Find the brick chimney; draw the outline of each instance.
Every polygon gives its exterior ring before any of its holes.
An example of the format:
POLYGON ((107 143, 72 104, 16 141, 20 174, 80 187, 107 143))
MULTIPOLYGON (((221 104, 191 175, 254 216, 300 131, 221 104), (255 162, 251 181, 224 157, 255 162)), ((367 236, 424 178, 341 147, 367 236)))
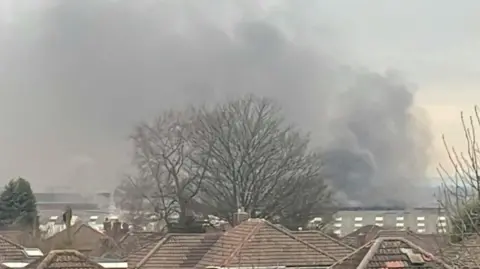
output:
POLYGON ((241 208, 239 208, 236 213, 233 214, 233 225, 236 226, 243 222, 244 221, 248 220, 250 217, 248 213, 246 212, 245 211, 243 207, 241 208))
POLYGON ((118 219, 116 220, 114 220, 112 224, 112 230, 110 236, 115 239, 119 236, 122 236, 120 235, 121 231, 121 224, 118 219))

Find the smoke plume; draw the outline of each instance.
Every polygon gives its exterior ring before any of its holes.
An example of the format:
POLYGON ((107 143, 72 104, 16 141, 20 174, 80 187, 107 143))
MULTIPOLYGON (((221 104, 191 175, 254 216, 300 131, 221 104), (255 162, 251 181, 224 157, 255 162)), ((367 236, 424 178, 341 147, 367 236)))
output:
MULTIPOLYGON (((346 199, 365 204, 406 201, 414 195, 411 191, 416 181, 423 179, 427 163, 430 133, 414 103, 414 88, 396 74, 378 74, 341 65, 328 45, 331 37, 321 32, 303 14, 254 1, 107 1, 89 0, 75 1, 45 0, 35 8, 18 10, 14 22, 0 29, 0 87, 13 94, 26 96, 24 105, 34 112, 17 115, 19 121, 28 126, 21 131, 54 137, 71 144, 78 142, 84 150, 104 152, 94 158, 97 167, 114 170, 120 159, 108 153, 126 149, 124 141, 134 124, 168 108, 222 100, 227 97, 249 93, 276 98, 284 107, 287 117, 312 135, 313 143, 324 152, 327 165, 326 171, 333 185, 346 199)), ((111 186, 116 182, 113 173, 93 181, 96 185, 111 186)), ((9 108, 22 111, 22 107, 9 108)))

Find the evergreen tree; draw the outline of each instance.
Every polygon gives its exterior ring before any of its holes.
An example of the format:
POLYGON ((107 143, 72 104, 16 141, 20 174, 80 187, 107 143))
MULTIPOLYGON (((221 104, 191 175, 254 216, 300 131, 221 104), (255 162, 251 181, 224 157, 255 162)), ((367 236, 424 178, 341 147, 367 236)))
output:
POLYGON ((5 186, 3 191, 0 195, 0 225, 4 227, 12 226, 33 228, 37 214, 36 200, 28 181, 22 178, 12 180, 5 186))

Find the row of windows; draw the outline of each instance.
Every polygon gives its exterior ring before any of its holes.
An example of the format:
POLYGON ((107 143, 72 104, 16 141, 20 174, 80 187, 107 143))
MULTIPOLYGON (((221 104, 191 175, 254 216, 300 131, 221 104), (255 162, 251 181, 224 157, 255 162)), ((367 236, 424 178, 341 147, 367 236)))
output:
MULTIPOLYGON (((375 216, 375 221, 383 221, 384 219, 385 218, 381 216, 377 216, 376 218, 375 216)), ((356 217, 355 216, 354 221, 359 222, 363 221, 363 217, 356 217)), ((418 222, 419 221, 424 221, 425 219, 425 217, 424 216, 420 216, 416 218, 418 222)), ((395 220, 400 221, 404 221, 404 217, 403 216, 399 216, 395 218, 397 219, 395 220)), ((445 221, 446 219, 446 217, 444 216, 439 216, 437 219, 441 221, 445 221)), ((338 217, 334 220, 338 221, 342 221, 342 217, 338 217)), ((321 218, 320 219, 321 221, 321 218)))
MULTIPOLYGON (((420 228, 415 231, 418 233, 426 233, 427 230, 423 228, 420 228)), ((444 228, 441 228, 437 229, 437 232, 440 233, 446 233, 447 231, 448 230, 444 228)), ((338 229, 333 232, 338 235, 342 235, 342 230, 340 229, 338 229)))
MULTIPOLYGON (((437 225, 439 227, 446 227, 448 223, 444 222, 438 222, 437 225)), ((395 226, 400 228, 405 226, 406 225, 402 222, 397 222, 395 225, 395 226)), ((362 223, 357 223, 354 223, 354 227, 357 228, 363 227, 365 225, 362 223)), ((342 223, 338 223, 338 222, 334 224, 334 228, 335 227, 339 228, 342 227, 342 223)), ((427 225, 424 223, 417 223, 417 227, 424 227, 427 225)), ((383 226, 383 223, 377 222, 376 221, 375 225, 381 227, 383 226)))

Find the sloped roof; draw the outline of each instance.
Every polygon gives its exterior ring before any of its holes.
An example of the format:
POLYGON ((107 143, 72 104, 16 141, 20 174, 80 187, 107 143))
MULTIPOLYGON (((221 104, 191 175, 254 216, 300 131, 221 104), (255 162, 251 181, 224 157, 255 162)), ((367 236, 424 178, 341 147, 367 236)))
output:
MULTIPOLYGON (((72 238, 79 232, 83 229, 88 229, 93 231, 99 235, 100 236, 106 236, 103 233, 86 224, 79 222, 78 222, 71 226, 72 236, 72 238)), ((58 232, 54 234, 46 239, 48 241, 64 239, 66 239, 68 234, 67 233, 67 228, 63 230, 58 232)))
POLYGON ((185 233, 187 234, 166 234, 160 241, 150 244, 131 254, 127 259, 130 268, 155 269, 159 269, 163 268, 167 269, 178 268, 194 268, 196 264, 200 261, 210 248, 218 239, 222 235, 213 233, 193 234, 185 233))
POLYGON ((357 248, 363 245, 369 241, 374 238, 374 237, 379 231, 384 230, 386 230, 384 228, 376 225, 366 225, 361 227, 355 231, 344 236, 341 240, 342 242, 355 248, 357 248))
POLYGON ((306 266, 329 265, 333 264, 337 259, 314 245, 299 238, 286 229, 273 224, 263 219, 249 219, 223 234, 215 243, 205 255, 198 264, 196 268, 202 268, 210 266, 220 266, 224 267, 233 266, 273 266, 277 265, 288 266, 306 266))
POLYGON ((0 235, 0 259, 4 261, 23 261, 29 258, 24 251, 24 248, 20 245, 16 243, 15 243, 6 237, 0 235))
POLYGON ((118 245, 128 254, 140 249, 150 244, 155 242, 159 242, 165 235, 164 233, 152 232, 130 232, 125 235, 119 240, 118 245))
POLYGON ((47 256, 40 258, 26 266, 26 268, 47 269, 67 268, 70 269, 104 269, 99 264, 88 259, 86 256, 75 250, 51 250, 47 256))
POLYGON ((308 231, 297 231, 291 232, 296 236, 301 239, 312 244, 318 248, 333 256, 338 259, 340 259, 346 256, 356 250, 356 249, 346 244, 323 233, 319 231, 313 230, 308 231))
POLYGON ((438 269, 453 269, 451 267, 434 256, 413 243, 401 237, 381 237, 371 241, 344 258, 334 264, 328 268, 335 269, 369 269, 392 268, 438 269), (414 254, 420 254, 421 260, 420 262, 413 262, 409 257, 407 253, 409 251, 414 254))
MULTIPOLYGON (((419 234, 409 230, 379 230, 376 234, 373 239, 384 237, 400 237, 406 239, 411 242, 417 245, 423 249, 431 253, 437 253, 440 248, 444 246, 445 241, 442 235, 433 235, 419 234)), ((369 241, 373 238, 369 238, 368 237, 369 241)))

